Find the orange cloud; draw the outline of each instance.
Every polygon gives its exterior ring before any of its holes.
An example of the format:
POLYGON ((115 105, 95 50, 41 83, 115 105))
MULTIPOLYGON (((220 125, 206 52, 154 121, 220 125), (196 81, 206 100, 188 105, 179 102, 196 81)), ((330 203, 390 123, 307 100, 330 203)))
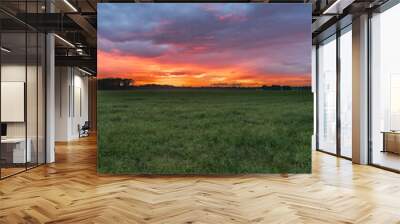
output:
POLYGON ((281 74, 257 74, 244 68, 239 65, 234 65, 227 67, 215 68, 211 68, 204 65, 187 63, 167 62, 162 62, 156 58, 147 58, 129 55, 121 55, 115 52, 111 53, 99 50, 98 53, 98 77, 101 78, 129 78, 134 80, 136 85, 153 84, 196 87, 222 85, 237 85, 250 87, 254 86, 269 85, 280 85, 303 86, 309 85, 310 81, 310 76, 305 74, 303 75, 281 74))

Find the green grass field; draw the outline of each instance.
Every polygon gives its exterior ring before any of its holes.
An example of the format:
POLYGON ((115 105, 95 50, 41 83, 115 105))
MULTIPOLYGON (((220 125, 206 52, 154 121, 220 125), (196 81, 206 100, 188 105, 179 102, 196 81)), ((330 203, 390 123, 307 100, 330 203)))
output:
POLYGON ((221 89, 209 90, 191 89, 174 89, 170 90, 137 90, 115 91, 99 91, 98 98, 98 172, 103 173, 128 174, 229 174, 252 173, 311 173, 311 140, 313 121, 313 100, 311 92, 279 92, 250 89, 225 90, 221 89))

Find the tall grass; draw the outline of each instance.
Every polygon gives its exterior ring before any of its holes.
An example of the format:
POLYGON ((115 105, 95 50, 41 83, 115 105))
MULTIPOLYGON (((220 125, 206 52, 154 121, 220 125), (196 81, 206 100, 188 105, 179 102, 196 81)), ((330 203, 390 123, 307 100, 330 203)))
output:
POLYGON ((98 98, 98 131, 99 138, 98 169, 100 173, 133 174, 228 174, 251 173, 308 173, 311 169, 311 140, 313 119, 312 96, 310 92, 277 92, 249 89, 225 90, 221 89, 211 90, 137 90, 115 91, 99 91, 98 98))

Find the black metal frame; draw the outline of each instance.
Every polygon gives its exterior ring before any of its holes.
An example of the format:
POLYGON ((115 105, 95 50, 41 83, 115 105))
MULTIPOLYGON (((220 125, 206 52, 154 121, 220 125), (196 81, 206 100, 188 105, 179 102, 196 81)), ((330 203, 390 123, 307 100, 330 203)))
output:
POLYGON ((315 81, 316 79, 315 86, 315 92, 316 96, 315 97, 315 107, 316 119, 315 123, 316 131, 315 142, 316 148, 318 151, 319 147, 319 107, 318 103, 319 95, 319 89, 318 91, 319 85, 319 62, 318 64, 319 58, 319 44, 317 44, 315 50, 315 81))
POLYGON ((341 30, 337 30, 336 33, 336 154, 341 157, 341 110, 340 106, 341 100, 340 88, 341 82, 341 75, 340 54, 340 46, 341 42, 340 38, 341 34, 341 30))
MULTIPOLYGON (((316 141, 316 150, 327 154, 336 156, 339 154, 336 154, 319 148, 319 109, 319 101, 318 103, 319 97, 319 75, 320 77, 319 70, 319 45, 330 38, 335 35, 336 47, 336 52, 337 54, 337 50, 338 40, 337 33, 333 33, 335 34, 330 35, 324 39, 319 42, 316 49, 316 81, 317 79, 316 86, 316 90, 317 94, 316 99, 316 109, 317 115, 316 124, 317 128, 316 141)), ((336 105, 337 103, 338 95, 337 91, 338 85, 337 79, 336 82, 336 105)), ((338 128, 337 125, 337 109, 336 112, 336 129, 338 128)), ((336 153, 337 153, 338 149, 338 145, 336 142, 336 153)), ((336 62, 337 64, 337 57, 339 56, 336 56, 336 62)), ((336 131, 336 138, 337 136, 337 129, 336 131)), ((337 65, 336 64, 336 69, 337 69, 337 65)), ((337 72, 336 70, 336 74, 337 76, 337 72)))
POLYGON ((367 83, 368 87, 367 92, 367 109, 368 107, 367 114, 367 118, 368 122, 367 127, 367 133, 368 148, 367 163, 372 165, 372 156, 373 152, 372 145, 372 101, 371 93, 372 87, 371 75, 372 67, 371 61, 372 53, 372 44, 371 40, 372 36, 371 29, 371 24, 372 14, 370 11, 368 14, 368 27, 367 44, 368 48, 367 61, 368 66, 367 73, 368 71, 367 78, 367 83))
POLYGON ((352 160, 352 158, 342 155, 341 150, 341 124, 340 109, 341 111, 340 105, 341 101, 340 92, 341 94, 340 85, 341 78, 340 51, 340 38, 344 33, 341 32, 353 24, 351 23, 343 27, 337 26, 335 27, 337 28, 336 32, 322 40, 317 44, 316 51, 316 149, 317 151, 349 160, 352 160), (319 44, 334 36, 335 34, 336 48, 336 152, 334 153, 319 148, 319 105, 318 101, 319 97, 319 62, 318 64, 319 56, 318 50, 319 48, 319 44))
MULTIPOLYGON (((368 15, 367 45, 368 49, 367 58, 367 84, 368 91, 367 98, 367 104, 368 110, 367 112, 368 122, 367 126, 368 130, 368 135, 367 139, 368 143, 368 165, 396 173, 400 173, 400 170, 399 170, 373 163, 372 119, 372 96, 371 98, 372 90, 372 60, 371 62, 372 54, 372 34, 371 21, 373 12, 381 13, 387 10, 400 3, 400 0, 389 0, 382 5, 376 8, 367 11, 368 15)), ((318 53, 319 43, 329 38, 334 34, 332 34, 319 42, 316 46, 316 102, 317 100, 316 107, 316 150, 327 154, 350 160, 353 160, 345 156, 341 155, 340 142, 340 134, 339 136, 341 130, 337 130, 337 147, 336 154, 324 150, 319 148, 319 111, 318 96, 319 98, 318 90, 319 68, 318 57, 318 53)), ((340 55, 339 57, 340 50, 338 46, 340 43, 338 32, 340 35, 340 30, 335 33, 336 35, 337 52, 337 76, 336 85, 340 84, 340 65, 338 65, 340 61, 340 55)), ((341 129, 340 124, 340 113, 338 113, 340 110, 340 91, 340 87, 338 87, 336 95, 337 99, 337 119, 336 118, 337 125, 337 129, 341 129)), ((341 29, 341 30, 345 29, 347 26, 341 29)))
POLYGON ((372 53, 373 55, 372 48, 372 24, 371 22, 373 17, 373 13, 382 13, 398 4, 400 4, 400 0, 389 0, 382 5, 377 8, 368 11, 368 17, 367 44, 368 47, 367 60, 368 67, 367 72, 367 77, 368 87, 367 91, 368 93, 367 98, 368 96, 367 102, 368 110, 367 114, 368 124, 367 129, 368 127, 368 165, 396 173, 400 173, 400 170, 374 163, 373 158, 373 151, 372 128, 372 115, 373 117, 372 108, 372 91, 373 93, 372 84, 372 53))
MULTIPOLYGON (((1 110, 1 84, 2 74, 1 70, 3 69, 1 69, 2 53, 0 49, 0 112, 1 110)), ((0 163, 1 165, 1 161, 2 155, 1 157, 2 150, 2 146, 0 143, 0 163)), ((2 45, 2 32, 0 32, 0 48, 2 45)), ((2 176, 2 170, 0 165, 0 181, 2 176)), ((0 23, 0 30, 2 30, 2 23, 0 23)), ((0 114, 0 125, 1 123, 1 112, 0 114)))
MULTIPOLYGON (((25 134, 25 169, 14 173, 7 176, 2 176, 2 169, 0 166, 0 180, 5 179, 26 171, 40 166, 47 163, 47 40, 46 35, 44 35, 42 44, 44 44, 44 50, 40 53, 43 53, 44 66, 42 70, 44 76, 42 80, 44 87, 44 97, 43 101, 44 115, 43 119, 44 125, 44 134, 43 138, 44 142, 43 149, 44 155, 42 155, 44 160, 43 163, 39 163, 39 100, 39 37, 39 33, 48 34, 38 31, 24 22, 25 31, 24 29, 25 39, 25 73, 24 96, 24 106, 25 134), (28 141, 28 127, 27 123, 28 119, 27 114, 27 96, 28 66, 28 35, 28 30, 32 30, 36 35, 36 101, 37 106, 36 109, 36 140, 37 144, 36 151, 36 163, 29 163, 29 165, 33 165, 28 167, 28 157, 27 153, 28 141)), ((39 11, 39 0, 36 0, 36 11, 39 11)), ((27 12, 27 6, 28 0, 26 0, 22 3, 25 3, 25 12, 27 12)), ((0 31, 0 45, 2 45, 1 41, 2 33, 0 31)), ((2 58, 0 53, 0 68, 1 66, 2 58)), ((1 68, 0 70, 0 82, 1 80, 1 68)), ((1 143, 0 145, 0 157, 1 155, 1 143)), ((0 100, 1 98, 1 92, 0 94, 0 100)), ((27 13, 24 15, 27 16, 27 13)), ((1 121, 1 114, 0 119, 1 121)), ((47 6, 46 9, 47 12, 47 6)))

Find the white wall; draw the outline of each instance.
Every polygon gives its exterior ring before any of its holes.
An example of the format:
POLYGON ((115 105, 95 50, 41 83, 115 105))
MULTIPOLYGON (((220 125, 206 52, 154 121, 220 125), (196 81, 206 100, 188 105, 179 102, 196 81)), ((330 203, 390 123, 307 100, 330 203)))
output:
POLYGON ((12 64, 4 64, 6 65, 2 65, 1 68, 2 81, 20 81, 25 82, 25 70, 26 68, 24 63, 24 65, 12 64))
POLYGON ((85 121, 88 121, 88 78, 81 72, 78 69, 70 67, 56 67, 55 98, 55 141, 68 141, 79 138, 78 125, 83 125, 85 121))
POLYGON ((71 135, 75 137, 73 138, 79 137, 78 126, 79 125, 83 125, 85 121, 88 121, 88 79, 86 76, 82 76, 83 73, 82 73, 75 69, 74 72, 74 80, 73 84, 74 88, 74 93, 73 91, 74 96, 72 96, 74 100, 74 108, 72 108, 72 112, 73 118, 71 121, 72 130, 71 128, 71 135))
POLYGON ((54 112, 55 118, 55 141, 68 141, 69 126, 68 122, 69 112, 69 88, 71 81, 69 73, 69 68, 65 67, 56 67, 55 70, 55 114, 54 112))
MULTIPOLYGON (((1 108, 5 108, 1 110, 1 120, 4 124, 4 122, 25 122, 24 114, 25 116, 25 82, 7 82, 1 81, 1 108)), ((34 108, 36 108, 36 104, 35 106, 34 108)))

